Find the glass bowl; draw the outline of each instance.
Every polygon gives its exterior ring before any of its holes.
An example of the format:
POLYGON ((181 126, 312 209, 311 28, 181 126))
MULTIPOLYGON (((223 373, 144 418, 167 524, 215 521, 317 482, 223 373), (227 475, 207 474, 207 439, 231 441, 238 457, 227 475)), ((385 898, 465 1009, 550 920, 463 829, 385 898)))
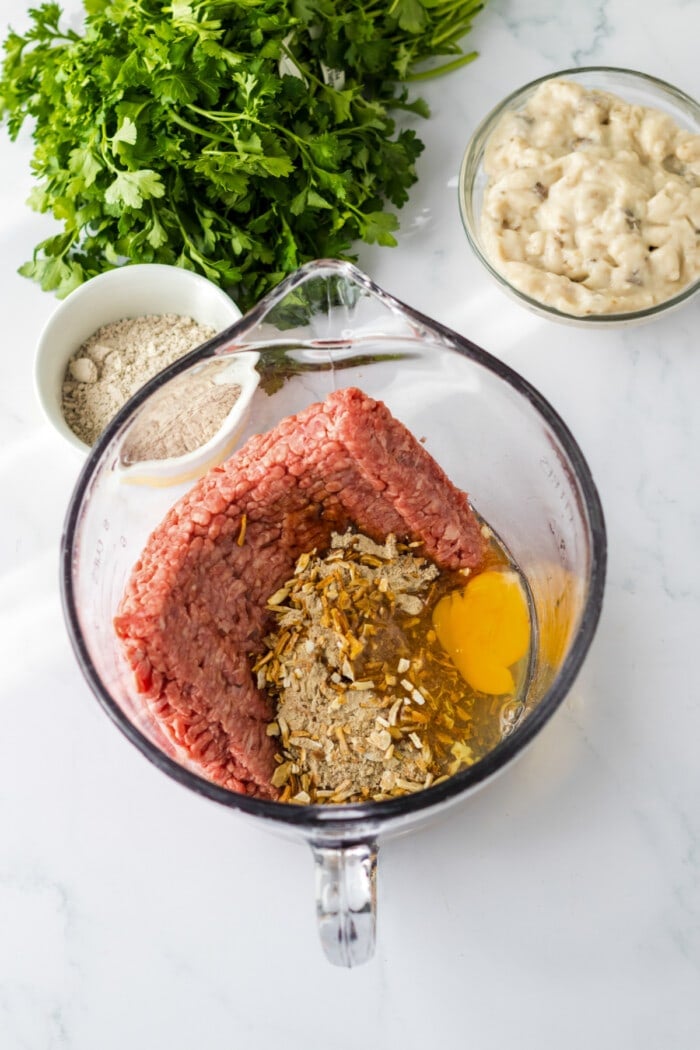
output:
POLYGON ((317 869, 317 910, 323 946, 334 964, 351 965, 368 959, 374 943, 375 867, 379 840, 437 817, 485 785, 523 753, 562 702, 576 677, 594 634, 601 608, 606 564, 606 538, 602 508, 587 463, 566 425, 540 394, 516 373, 464 338, 390 297, 350 264, 318 260, 288 278, 244 318, 145 385, 109 425, 89 455, 69 504, 62 547, 62 594, 69 635, 83 673, 104 710, 126 737, 160 770, 197 793, 247 815, 263 827, 300 838, 312 847, 317 869), (114 630, 114 617, 130 574, 148 537, 189 486, 178 483, 130 485, 122 460, 132 433, 150 413, 159 391, 172 384, 181 396, 183 412, 188 411, 187 381, 226 360, 247 359, 259 376, 238 445, 342 387, 358 387, 380 401, 418 437, 454 483, 467 492, 477 512, 497 534, 527 581, 533 618, 533 654, 528 682, 517 714, 498 745, 477 762, 444 781, 407 796, 363 803, 302 806, 262 799, 227 789, 205 778, 190 758, 177 748, 145 706, 114 630))
POLYGON ((468 241, 479 260, 504 291, 521 304, 540 315, 560 322, 593 327, 639 323, 657 318, 691 299, 700 290, 700 278, 696 279, 670 298, 651 306, 627 312, 588 314, 583 315, 549 306, 516 287, 496 266, 490 257, 484 241, 481 225, 482 210, 488 179, 484 166, 485 152, 491 135, 504 114, 522 109, 542 84, 555 79, 563 79, 580 85, 586 89, 596 89, 619 97, 630 103, 662 111, 670 115, 678 126, 700 135, 700 106, 695 100, 664 81, 629 69, 609 67, 582 67, 562 70, 534 80, 508 96, 488 114, 475 131, 464 154, 459 177, 459 204, 462 220, 468 241))

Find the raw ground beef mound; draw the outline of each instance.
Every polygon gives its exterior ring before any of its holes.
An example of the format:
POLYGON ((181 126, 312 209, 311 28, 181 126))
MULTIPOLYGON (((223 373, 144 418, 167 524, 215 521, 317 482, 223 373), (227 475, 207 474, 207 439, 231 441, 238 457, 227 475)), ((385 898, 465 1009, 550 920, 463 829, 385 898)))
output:
POLYGON ((445 568, 476 567, 484 555, 484 540, 465 494, 457 489, 416 439, 386 408, 353 387, 335 392, 266 433, 252 437, 229 460, 209 472, 171 510, 152 534, 132 573, 114 623, 135 674, 137 688, 157 721, 208 778, 230 789, 273 799, 276 793, 270 783, 276 747, 265 726, 275 714, 251 674, 249 655, 260 652, 269 625, 266 601, 291 574, 300 553, 327 546, 331 533, 353 524, 379 542, 389 533, 424 542, 424 553, 445 568))

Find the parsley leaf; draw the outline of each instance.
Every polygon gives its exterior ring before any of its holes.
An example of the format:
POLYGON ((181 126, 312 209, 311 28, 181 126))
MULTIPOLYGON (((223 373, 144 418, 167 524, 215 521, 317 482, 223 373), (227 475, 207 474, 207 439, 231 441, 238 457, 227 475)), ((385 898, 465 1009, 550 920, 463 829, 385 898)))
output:
POLYGON ((106 189, 104 195, 105 203, 110 204, 119 204, 136 209, 140 209, 145 199, 150 197, 155 198, 162 197, 165 192, 159 173, 146 169, 135 171, 121 171, 117 172, 114 179, 106 189))

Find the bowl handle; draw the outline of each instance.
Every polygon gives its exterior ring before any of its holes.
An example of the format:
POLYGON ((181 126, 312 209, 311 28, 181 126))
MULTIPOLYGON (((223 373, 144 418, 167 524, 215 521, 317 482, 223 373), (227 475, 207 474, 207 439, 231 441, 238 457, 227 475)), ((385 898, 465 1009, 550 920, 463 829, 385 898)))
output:
POLYGON ((367 962, 374 954, 376 918, 376 881, 377 845, 374 841, 333 847, 312 844, 315 866, 317 918, 321 942, 326 956, 333 965, 351 967, 367 962))

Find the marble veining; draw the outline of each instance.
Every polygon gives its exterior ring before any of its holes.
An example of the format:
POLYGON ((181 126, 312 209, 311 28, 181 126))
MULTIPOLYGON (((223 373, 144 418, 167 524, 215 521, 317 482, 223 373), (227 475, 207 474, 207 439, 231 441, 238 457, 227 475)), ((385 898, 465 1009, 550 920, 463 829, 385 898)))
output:
MULTIPOLYGON (((456 192, 462 153, 471 131, 504 94, 556 68, 595 63, 637 67, 700 97, 698 0, 601 0, 588 4, 547 0, 491 0, 477 18, 469 42, 481 57, 454 75, 413 86, 431 105, 430 121, 406 118, 426 144, 394 250, 361 245, 358 264, 386 291, 467 336, 527 377, 566 419, 589 462, 604 505, 609 537, 609 570, 601 626, 567 701, 516 764, 440 823, 381 845, 377 958, 356 972, 335 971, 322 958, 315 928, 312 860, 305 847, 281 839, 182 788, 145 761, 105 717, 84 682, 66 637, 58 592, 58 550, 65 507, 81 465, 42 420, 32 389, 32 357, 38 334, 56 302, 15 272, 39 239, 56 228, 23 205, 31 185, 29 133, 12 145, 0 128, 0 283, 4 324, 0 365, 0 648, 3 658, 0 688, 0 1050, 189 1050, 210 1045, 293 1050, 421 1049, 436 1042, 485 1050, 696 1050, 700 1043, 700 706, 696 681, 700 600, 700 353, 700 298, 648 327, 598 332, 560 326, 525 312, 490 281, 470 252, 460 223, 456 192)), ((5 0, 0 27, 26 25, 28 2, 5 0)), ((72 25, 79 23, 79 0, 67 0, 72 25)))

